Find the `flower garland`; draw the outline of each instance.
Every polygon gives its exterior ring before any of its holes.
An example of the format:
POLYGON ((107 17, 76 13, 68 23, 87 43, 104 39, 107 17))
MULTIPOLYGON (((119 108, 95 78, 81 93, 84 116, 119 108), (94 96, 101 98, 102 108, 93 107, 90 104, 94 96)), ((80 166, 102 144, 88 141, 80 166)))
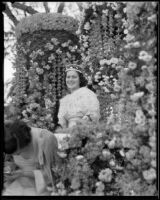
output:
POLYGON ((124 43, 122 39, 124 36, 124 32, 123 21, 126 17, 126 14, 122 11, 126 4, 119 2, 108 3, 106 2, 90 2, 85 10, 82 22, 81 23, 79 32, 81 45, 81 52, 84 68, 86 71, 91 82, 95 82, 99 87, 99 96, 101 111, 101 115, 103 120, 107 120, 112 108, 112 104, 114 97, 116 100, 116 93, 120 92, 120 87, 118 82, 118 78, 117 74, 119 69, 119 66, 123 64, 123 55, 121 49, 124 43), (108 98, 109 94, 111 96, 108 98), (105 100, 108 99, 108 101, 105 100))
MULTIPOLYGON (((13 100, 16 106, 21 108, 22 118, 29 121, 30 125, 43 128, 47 128, 51 130, 54 130, 58 119, 57 118, 58 101, 66 94, 65 77, 65 65, 68 63, 72 63, 76 62, 80 60, 80 56, 78 40, 77 36, 69 31, 69 24, 74 26, 75 22, 74 18, 73 20, 69 17, 57 15, 56 18, 54 13, 54 15, 50 15, 40 14, 41 18, 46 19, 50 16, 49 20, 51 20, 51 16, 53 17, 54 27, 52 31, 49 27, 49 30, 45 30, 45 28, 41 27, 33 32, 33 30, 27 33, 23 30, 31 30, 24 28, 37 19, 37 23, 39 24, 39 19, 37 15, 33 15, 33 21, 32 21, 31 17, 23 19, 17 27, 17 33, 21 30, 22 35, 17 35, 17 52, 16 77, 16 85, 15 90, 17 91, 15 97, 13 100), (56 25, 55 19, 61 19, 56 25), (59 27, 60 21, 62 21, 63 26, 59 27), (26 23, 23 24, 24 19, 26 23)), ((36 23, 35 26, 39 26, 36 23)))
POLYGON ((69 16, 62 15, 59 13, 38 13, 33 15, 22 19, 16 28, 16 37, 19 38, 20 38, 22 34, 27 33, 32 33, 39 30, 64 30, 74 34, 77 30, 78 26, 77 20, 69 16))

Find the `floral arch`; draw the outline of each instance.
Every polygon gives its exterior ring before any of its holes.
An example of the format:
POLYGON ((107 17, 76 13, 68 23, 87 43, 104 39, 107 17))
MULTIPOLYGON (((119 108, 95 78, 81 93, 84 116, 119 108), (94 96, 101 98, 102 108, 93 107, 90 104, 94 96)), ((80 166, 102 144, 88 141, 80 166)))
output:
POLYGON ((16 27, 17 45, 17 56, 15 65, 16 67, 16 78, 15 97, 13 100, 17 107, 19 107, 22 114, 20 117, 30 121, 32 125, 53 130, 57 121, 58 101, 61 97, 65 95, 65 82, 64 78, 65 66, 68 63, 72 63, 80 59, 78 38, 75 33, 78 28, 78 22, 71 17, 58 14, 47 14, 39 13, 32 16, 24 18, 16 27))

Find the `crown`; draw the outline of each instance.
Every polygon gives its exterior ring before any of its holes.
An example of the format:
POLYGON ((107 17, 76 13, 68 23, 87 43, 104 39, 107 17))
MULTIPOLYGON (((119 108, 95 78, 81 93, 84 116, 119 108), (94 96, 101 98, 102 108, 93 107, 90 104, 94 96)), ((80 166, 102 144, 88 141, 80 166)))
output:
POLYGON ((70 64, 66 65, 66 72, 72 70, 77 71, 81 73, 82 73, 82 69, 80 65, 76 64, 70 64))

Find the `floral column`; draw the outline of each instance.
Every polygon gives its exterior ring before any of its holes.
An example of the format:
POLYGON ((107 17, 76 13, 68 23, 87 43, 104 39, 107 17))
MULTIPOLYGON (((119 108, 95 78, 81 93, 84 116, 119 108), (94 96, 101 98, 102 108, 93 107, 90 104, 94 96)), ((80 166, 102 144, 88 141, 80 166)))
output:
POLYGON ((120 91, 119 83, 117 79, 118 78, 117 74, 119 67, 123 62, 123 56, 121 50, 124 44, 123 40, 122 40, 125 35, 124 30, 123 21, 126 17, 126 13, 124 11, 125 5, 124 3, 114 2, 109 3, 105 2, 90 2, 85 10, 83 20, 80 27, 80 31, 81 51, 84 67, 90 81, 98 85, 99 92, 98 94, 100 102, 101 110, 101 115, 103 120, 107 119, 108 115, 111 111, 112 104, 116 98, 115 94, 120 91))
POLYGON ((25 18, 16 26, 17 48, 17 54, 15 66, 16 68, 16 85, 15 89, 16 95, 13 99, 16 106, 20 108, 22 114, 21 117, 29 120, 32 125, 39 127, 52 129, 55 127, 57 111, 57 102, 65 93, 65 76, 64 78, 65 66, 68 63, 72 63, 77 62, 80 58, 78 39, 75 33, 77 31, 78 25, 77 21, 71 17, 55 13, 49 13, 47 14, 39 13, 25 18))

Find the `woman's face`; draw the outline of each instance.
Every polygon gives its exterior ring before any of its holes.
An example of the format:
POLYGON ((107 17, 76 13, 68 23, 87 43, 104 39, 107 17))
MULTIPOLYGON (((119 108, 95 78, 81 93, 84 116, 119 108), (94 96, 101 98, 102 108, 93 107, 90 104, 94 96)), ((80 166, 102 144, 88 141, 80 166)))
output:
POLYGON ((72 91, 78 89, 80 87, 80 83, 79 74, 75 71, 71 71, 73 70, 69 71, 68 71, 66 75, 66 84, 68 89, 72 91))

